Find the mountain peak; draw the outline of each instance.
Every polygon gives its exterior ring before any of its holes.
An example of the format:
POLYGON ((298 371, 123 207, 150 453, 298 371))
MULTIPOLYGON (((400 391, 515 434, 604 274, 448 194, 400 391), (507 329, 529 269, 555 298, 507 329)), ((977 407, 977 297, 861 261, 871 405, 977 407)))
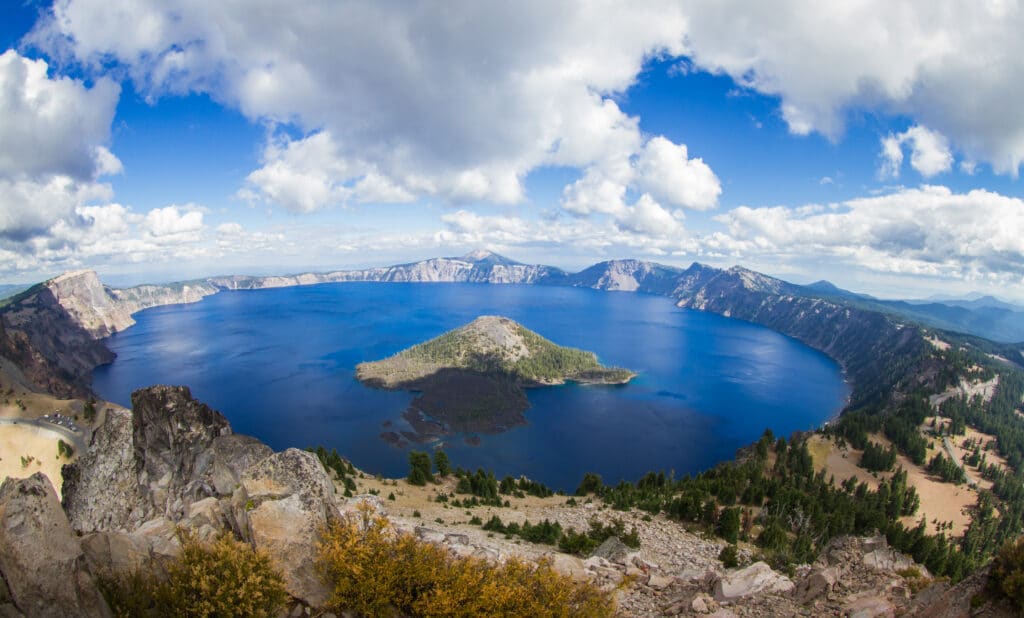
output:
POLYGON ((460 257, 459 259, 469 262, 478 264, 482 263, 489 264, 501 264, 508 265, 519 264, 515 261, 486 249, 476 249, 460 257))

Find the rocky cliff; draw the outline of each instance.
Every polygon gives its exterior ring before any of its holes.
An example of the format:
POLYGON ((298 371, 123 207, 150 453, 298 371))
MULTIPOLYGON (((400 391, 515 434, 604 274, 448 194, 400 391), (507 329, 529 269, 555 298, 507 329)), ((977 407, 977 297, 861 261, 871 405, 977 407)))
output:
POLYGON ((596 264, 578 273, 566 277, 562 280, 555 280, 554 283, 612 291, 636 291, 664 295, 669 295, 677 285, 678 280, 682 273, 681 269, 638 260, 613 260, 596 264))
MULTIPOLYGON (((60 397, 83 396, 89 392, 92 371, 96 366, 110 362, 115 356, 82 323, 90 324, 99 329, 114 323, 115 314, 90 313, 84 303, 75 298, 59 298, 48 284, 39 284, 14 297, 0 311, 0 347, 4 356, 17 364, 28 379, 43 390, 60 397), (66 307, 73 306, 74 314, 66 307)), ((78 277, 86 280, 83 286, 77 286, 74 281, 64 280, 55 291, 74 295, 82 289, 87 296, 94 291, 87 277, 78 277)))
POLYGON ((220 288, 209 281, 197 281, 163 285, 143 285, 122 289, 110 289, 109 294, 115 299, 120 310, 130 315, 142 310, 157 306, 193 303, 218 292, 220 288))
POLYGON ((512 284, 529 284, 561 280, 567 273, 556 268, 540 265, 526 265, 487 251, 474 251, 464 256, 434 258, 417 262, 385 267, 323 273, 310 273, 282 276, 230 276, 209 278, 206 282, 219 289, 258 289, 350 281, 385 282, 442 282, 512 284))
POLYGON ((919 369, 929 351, 929 347, 919 327, 900 322, 885 314, 861 309, 838 301, 821 298, 801 287, 739 267, 721 270, 695 264, 684 273, 672 294, 680 307, 709 311, 759 324, 794 338, 830 356, 840 364, 853 386, 851 405, 855 407, 883 401, 893 393, 907 387, 920 373, 919 369))
POLYGON ((327 594, 312 565, 315 546, 324 527, 339 516, 332 483, 315 455, 295 449, 276 453, 254 438, 235 435, 223 415, 192 398, 186 387, 153 386, 132 393, 133 411, 110 410, 106 423, 97 430, 86 453, 64 470, 63 505, 70 528, 82 535, 82 545, 91 564, 108 567, 112 565, 145 566, 175 556, 180 548, 176 528, 181 526, 208 540, 226 530, 273 555, 285 574, 289 594, 312 605, 323 604, 327 594))
POLYGON ((132 312, 112 294, 111 290, 102 284, 94 271, 82 270, 63 274, 44 283, 60 304, 78 324, 96 338, 102 338, 125 329, 135 323, 131 316, 132 312))

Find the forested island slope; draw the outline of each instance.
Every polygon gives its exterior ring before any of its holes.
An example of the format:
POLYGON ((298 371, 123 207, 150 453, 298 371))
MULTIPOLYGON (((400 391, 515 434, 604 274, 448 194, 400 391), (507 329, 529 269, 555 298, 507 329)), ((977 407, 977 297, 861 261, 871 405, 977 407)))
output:
MULTIPOLYGON (((379 361, 359 363, 356 368, 356 378, 370 386, 389 389, 407 389, 419 393, 403 416, 415 430, 404 437, 414 441, 428 441, 434 437, 456 433, 497 433, 526 422, 522 414, 530 406, 523 389, 562 384, 568 381, 591 384, 625 384, 636 375, 627 369, 603 367, 592 352, 557 345, 508 318, 497 316, 481 316, 470 323, 379 361)), ((391 443, 401 444, 401 438, 391 431, 382 436, 391 443)))
POLYGON ((508 318, 497 316, 481 316, 468 324, 380 361, 359 363, 356 368, 357 378, 370 385, 388 388, 403 388, 416 383, 442 370, 456 369, 484 374, 508 376, 526 386, 562 384, 568 381, 585 383, 621 384, 629 381, 636 374, 624 369, 603 367, 592 352, 557 345, 508 318))

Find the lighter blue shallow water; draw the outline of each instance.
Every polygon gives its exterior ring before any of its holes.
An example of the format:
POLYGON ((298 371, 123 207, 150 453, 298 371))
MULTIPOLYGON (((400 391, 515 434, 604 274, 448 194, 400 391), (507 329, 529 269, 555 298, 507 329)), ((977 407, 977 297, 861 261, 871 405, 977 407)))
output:
POLYGON ((835 363, 822 354, 766 328, 702 312, 679 309, 663 297, 556 287, 461 284, 342 283, 255 291, 223 292, 195 304, 154 308, 136 315, 137 325, 106 340, 118 359, 94 372, 94 389, 106 399, 128 406, 132 389, 153 384, 189 384, 194 395, 226 415, 236 432, 254 435, 277 449, 318 445, 333 447, 364 470, 396 478, 407 471, 407 453, 380 440, 384 421, 393 421, 392 431, 407 428, 401 417, 413 395, 365 388, 353 376, 357 362, 377 360, 487 314, 507 316, 557 343, 594 351, 603 363, 631 368, 640 375, 625 387, 568 386, 529 390, 528 424, 497 435, 483 435, 481 446, 469 446, 457 435, 443 445, 456 466, 492 468, 498 475, 521 474, 571 492, 586 471, 598 472, 608 482, 635 480, 651 469, 693 474, 734 456, 736 449, 757 439, 767 426, 780 436, 818 426, 840 410, 849 392, 835 363))

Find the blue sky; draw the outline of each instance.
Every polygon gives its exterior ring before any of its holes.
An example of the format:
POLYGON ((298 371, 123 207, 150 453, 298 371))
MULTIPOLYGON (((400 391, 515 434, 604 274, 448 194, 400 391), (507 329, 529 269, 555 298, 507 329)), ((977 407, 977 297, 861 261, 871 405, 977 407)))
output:
POLYGON ((121 284, 236 272, 275 273, 380 265, 488 247, 514 258, 575 269, 606 258, 635 257, 673 264, 743 265, 801 283, 826 278, 844 287, 890 298, 982 291, 1024 300, 1024 205, 1019 174, 1024 154, 1024 111, 1014 103, 1024 94, 1024 11, 1012 3, 906 2, 829 6, 811 2, 646 2, 617 4, 526 2, 502 10, 479 3, 241 2, 57 0, 6 0, 0 27, 0 142, 0 281, 34 281, 73 268, 95 268, 106 281, 121 284))

